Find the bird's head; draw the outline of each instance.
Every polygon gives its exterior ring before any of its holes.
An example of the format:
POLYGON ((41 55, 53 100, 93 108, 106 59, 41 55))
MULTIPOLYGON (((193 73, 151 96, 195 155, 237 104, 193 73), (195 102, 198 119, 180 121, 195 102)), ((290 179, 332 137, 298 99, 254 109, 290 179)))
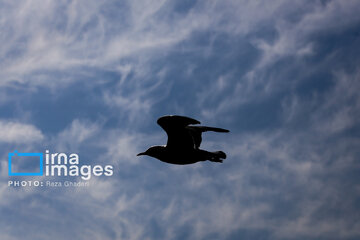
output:
POLYGON ((144 152, 137 154, 137 156, 145 155, 160 159, 161 159, 164 154, 165 150, 165 147, 163 146, 153 146, 149 148, 144 152))

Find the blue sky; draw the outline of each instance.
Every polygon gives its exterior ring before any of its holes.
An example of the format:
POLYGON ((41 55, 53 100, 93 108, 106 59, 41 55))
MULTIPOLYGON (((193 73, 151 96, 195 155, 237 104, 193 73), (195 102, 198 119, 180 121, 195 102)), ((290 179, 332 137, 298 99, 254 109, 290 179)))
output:
MULTIPOLYGON (((20 239, 264 239, 360 239, 359 201, 360 197, 360 110, 360 3, 354 0, 290 1, 164 1, 140 0, 129 1, 0 1, 0 7, 0 173, 0 238, 5 240, 20 239), (7 153, 16 149, 22 152, 44 151, 78 153, 82 163, 114 165, 114 176, 92 178, 88 188, 8 188, 7 153), (212 150, 223 150, 229 155, 223 164, 205 162, 187 166, 169 165, 148 157, 135 157, 152 144, 166 144, 166 135, 156 123, 157 118, 168 114, 186 115, 197 119, 206 125, 231 129, 229 134, 205 133, 202 148, 212 150)), ((36 180, 40 177, 15 178, 36 180)))

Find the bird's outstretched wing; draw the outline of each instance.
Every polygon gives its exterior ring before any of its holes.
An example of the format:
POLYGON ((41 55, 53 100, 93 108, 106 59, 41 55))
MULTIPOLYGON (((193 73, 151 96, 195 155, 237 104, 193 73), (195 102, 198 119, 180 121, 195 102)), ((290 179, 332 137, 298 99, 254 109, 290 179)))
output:
POLYGON ((167 147, 174 149, 194 149, 195 143, 191 133, 186 127, 191 124, 200 124, 200 122, 194 119, 188 117, 173 115, 168 116, 164 116, 159 118, 157 122, 166 132, 168 136, 167 147))
POLYGON ((203 126, 187 126, 186 128, 190 133, 192 137, 194 142, 195 148, 199 148, 202 140, 202 133, 207 131, 222 132, 229 132, 229 130, 220 128, 203 126))

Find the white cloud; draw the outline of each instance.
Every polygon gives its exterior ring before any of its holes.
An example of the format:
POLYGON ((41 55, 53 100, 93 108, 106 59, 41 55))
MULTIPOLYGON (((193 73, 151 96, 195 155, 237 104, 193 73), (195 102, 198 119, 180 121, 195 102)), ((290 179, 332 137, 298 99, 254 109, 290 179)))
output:
POLYGON ((91 136, 98 131, 99 127, 97 124, 93 123, 87 123, 86 121, 82 121, 78 119, 74 119, 69 127, 67 128, 59 134, 59 137, 64 139, 68 139, 76 143, 80 143, 87 139, 91 136))
POLYGON ((0 142, 11 143, 31 143, 40 141, 44 139, 44 135, 42 134, 41 130, 30 124, 16 122, 14 121, 8 121, 0 120, 0 142))
MULTIPOLYGON (((101 161, 116 164, 116 171, 111 179, 92 180, 94 185, 88 188, 29 191, 24 194, 14 191, 10 194, 4 186, 0 187, 2 205, 11 212, 11 204, 17 201, 30 202, 16 209, 17 224, 28 223, 21 230, 7 222, 2 223, 7 233, 38 229, 37 238, 50 235, 52 239, 61 239, 60 233, 51 228, 52 223, 65 233, 79 239, 144 239, 160 238, 156 234, 163 235, 165 239, 177 238, 184 230, 193 240, 211 237, 225 238, 242 229, 269 232, 269 238, 289 239, 295 235, 304 237, 341 238, 360 236, 356 214, 352 210, 356 207, 352 201, 358 199, 359 187, 338 177, 356 166, 358 140, 354 137, 345 137, 329 140, 329 135, 341 133, 359 123, 358 73, 335 72, 334 88, 323 99, 316 97, 306 100, 294 93, 282 102, 284 127, 277 130, 247 134, 231 133, 221 146, 229 156, 223 164, 200 163, 194 166, 170 166, 151 160, 153 164, 138 164, 143 160, 135 155, 153 144, 164 144, 167 136, 159 129, 159 135, 133 133, 119 122, 119 129, 102 129, 102 124, 76 119, 60 133, 52 137, 52 142, 59 148, 92 147, 95 143, 103 152, 101 161), (308 106, 316 106, 318 111, 309 115, 309 124, 298 130, 291 129, 291 124, 303 113, 306 117, 308 106), (37 222, 28 219, 26 214, 34 212, 37 222), (157 229, 150 224, 161 227, 158 233, 150 234, 157 229), (340 216, 338 220, 332 218, 332 214, 340 216)), ((289 4, 284 1, 224 1, 210 2, 196 6, 185 15, 170 12, 169 1, 128 1, 127 13, 116 14, 119 19, 110 19, 101 11, 110 11, 109 6, 98 1, 89 1, 85 4, 73 1, 68 5, 53 1, 28 1, 22 6, 9 2, 8 8, 0 10, 0 26, 5 33, 0 35, 3 44, 0 49, 3 56, 13 56, 0 62, 2 85, 14 82, 29 82, 33 86, 45 84, 64 84, 64 78, 56 79, 38 75, 37 71, 80 71, 77 67, 91 67, 115 71, 120 75, 114 91, 105 92, 103 96, 108 105, 128 114, 141 123, 151 112, 153 105, 168 92, 166 77, 166 67, 154 73, 151 64, 152 57, 164 54, 179 43, 191 37, 192 33, 207 30, 229 33, 240 38, 249 36, 254 29, 265 24, 274 24, 278 35, 272 41, 262 38, 253 38, 253 43, 263 54, 256 65, 250 68, 246 78, 238 78, 231 72, 216 76, 213 87, 207 85, 197 98, 202 102, 218 98, 224 100, 201 113, 209 119, 223 111, 235 111, 239 105, 260 99, 264 94, 272 95, 278 86, 276 82, 286 80, 266 75, 265 70, 281 59, 294 55, 298 62, 316 52, 316 45, 308 38, 311 34, 327 30, 336 31, 358 19, 356 1, 330 1, 326 6, 310 4, 301 9, 301 1, 289 4), (303 13, 298 19, 286 22, 286 16, 298 7, 303 13), (234 93, 226 97, 222 95, 230 87, 234 93), (152 80, 148 75, 156 75, 159 80, 152 80)), ((41 131, 32 125, 2 120, 0 124, 0 141, 8 143, 24 143, 40 141, 45 138, 41 131)), ((70 76, 67 82, 82 81, 70 76)), ((6 164, 2 161, 1 168, 6 175, 6 164)), ((213 142, 203 146, 215 147, 213 142)), ((293 81, 302 81, 300 77, 293 81)))

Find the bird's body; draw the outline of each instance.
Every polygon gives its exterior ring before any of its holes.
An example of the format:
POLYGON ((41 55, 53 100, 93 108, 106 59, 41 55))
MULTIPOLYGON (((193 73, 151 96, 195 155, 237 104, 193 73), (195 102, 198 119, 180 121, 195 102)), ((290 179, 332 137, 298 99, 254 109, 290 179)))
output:
POLYGON ((137 155, 147 155, 158 159, 161 161, 172 164, 178 164, 182 165, 196 163, 196 162, 209 160, 215 162, 222 162, 222 159, 226 159, 226 155, 223 151, 211 152, 199 149, 202 139, 201 134, 206 131, 225 132, 230 132, 225 129, 202 126, 191 126, 191 124, 200 124, 200 122, 194 119, 182 116, 178 116, 166 116, 159 118, 157 122, 166 132, 168 136, 167 146, 155 146, 151 147, 146 151, 137 155))

